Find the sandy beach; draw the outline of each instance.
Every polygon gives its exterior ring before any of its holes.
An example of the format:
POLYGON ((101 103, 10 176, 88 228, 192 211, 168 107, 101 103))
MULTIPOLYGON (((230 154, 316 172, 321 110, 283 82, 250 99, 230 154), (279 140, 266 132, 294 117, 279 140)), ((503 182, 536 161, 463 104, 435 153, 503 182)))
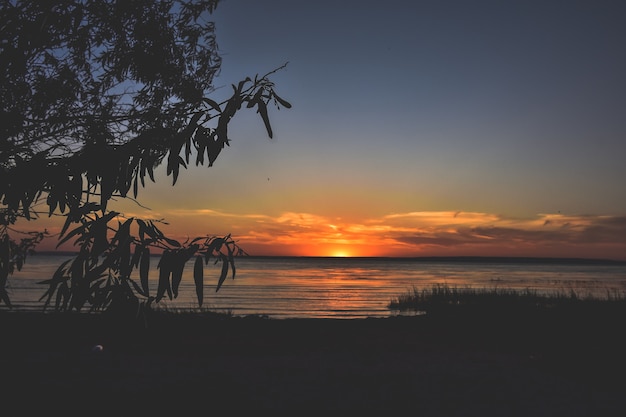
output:
POLYGON ((210 415, 215 412, 237 415, 377 415, 458 416, 626 416, 625 345, 618 333, 620 320, 552 314, 515 319, 500 317, 484 318, 464 314, 441 317, 420 316, 354 320, 297 319, 277 320, 259 317, 221 318, 183 314, 151 319, 148 324, 120 322, 97 316, 78 315, 69 317, 41 314, 1 313, 0 324, 3 336, 0 359, 3 379, 2 408, 14 416, 56 411, 66 415, 210 415), (96 345, 102 345, 102 351, 93 351, 96 345))

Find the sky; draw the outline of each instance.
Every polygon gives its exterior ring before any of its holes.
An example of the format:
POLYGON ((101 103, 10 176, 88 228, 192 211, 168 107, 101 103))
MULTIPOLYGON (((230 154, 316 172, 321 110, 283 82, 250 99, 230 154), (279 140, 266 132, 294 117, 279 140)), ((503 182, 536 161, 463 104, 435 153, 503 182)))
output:
POLYGON ((518 1, 337 1, 223 0, 213 15, 223 64, 212 99, 224 99, 232 92, 230 85, 248 76, 262 75, 287 63, 286 67, 271 76, 278 94, 294 107, 269 110, 275 138, 268 138, 260 117, 253 111, 241 111, 229 125, 231 142, 212 167, 193 167, 182 173, 174 187, 163 171, 138 197, 149 212, 121 202, 125 214, 167 220, 163 230, 177 238, 230 234, 250 255, 343 256, 527 256, 626 259, 626 24, 626 4, 621 1, 528 0, 518 1))

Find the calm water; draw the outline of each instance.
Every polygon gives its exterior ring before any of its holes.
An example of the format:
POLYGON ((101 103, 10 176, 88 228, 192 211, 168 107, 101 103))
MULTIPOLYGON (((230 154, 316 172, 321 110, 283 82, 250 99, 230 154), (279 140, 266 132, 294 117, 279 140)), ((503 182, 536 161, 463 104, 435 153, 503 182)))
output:
MULTIPOLYGON (((348 318, 385 317, 399 313, 387 308, 389 301, 413 288, 429 287, 439 282, 458 287, 534 289, 539 291, 574 290, 581 295, 590 294, 603 297, 609 291, 626 292, 626 263, 561 261, 481 260, 462 259, 442 260, 371 258, 239 258, 236 263, 237 271, 235 279, 228 278, 218 293, 214 292, 220 266, 209 265, 205 271, 205 308, 217 311, 228 311, 240 316, 260 314, 275 318, 348 318)), ((46 288, 36 282, 50 277, 58 265, 69 257, 54 255, 37 255, 29 258, 23 269, 10 278, 10 292, 12 301, 18 309, 42 309, 42 303, 38 301, 46 288)), ((164 301, 159 304, 164 307, 189 309, 197 307, 192 274, 193 262, 189 262, 181 284, 179 297, 173 301, 164 301)), ((158 257, 151 262, 151 290, 156 291, 158 257)))

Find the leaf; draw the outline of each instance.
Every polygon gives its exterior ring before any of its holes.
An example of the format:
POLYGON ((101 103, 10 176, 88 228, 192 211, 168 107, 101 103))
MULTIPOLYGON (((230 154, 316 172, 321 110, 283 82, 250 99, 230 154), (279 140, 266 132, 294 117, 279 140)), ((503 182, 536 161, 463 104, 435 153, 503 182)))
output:
POLYGON ((202 115, 202 113, 200 112, 196 112, 190 121, 189 125, 188 126, 192 128, 195 128, 197 125, 197 123, 202 115))
POLYGON ((194 274, 193 274, 196 292, 198 300, 199 306, 201 307, 203 303, 203 290, 204 286, 203 279, 203 260, 202 256, 197 256, 195 260, 194 267, 194 274))
POLYGON ((137 245, 135 245, 135 249, 131 262, 131 266, 135 268, 139 266, 140 261, 143 250, 143 248, 137 245))
POLYGON ((140 219, 136 219, 139 226, 139 232, 140 240, 143 244, 146 234, 151 238, 155 240, 159 238, 159 232, 151 221, 149 225, 140 219))
POLYGON ((288 102, 280 97, 274 92, 272 92, 273 97, 284 107, 288 109, 292 107, 292 105, 288 102))
POLYGON ((264 91, 263 88, 259 88, 259 89, 255 94, 252 99, 250 99, 246 107, 249 108, 253 107, 255 105, 260 102, 261 102, 261 97, 264 91))
POLYGON ((222 246, 225 242, 225 239, 221 238, 214 238, 210 243, 207 248, 207 261, 214 252, 219 252, 222 246))
POLYGON ((223 112, 222 111, 218 103, 211 99, 207 98, 203 98, 203 102, 204 101, 215 110, 219 113, 223 112))
POLYGON ((5 288, 0 288, 0 299, 10 308, 12 308, 12 306, 8 293, 5 288))
POLYGON ((49 218, 53 214, 57 206, 58 202, 55 195, 51 192, 48 195, 46 204, 48 204, 49 208, 49 218))
POLYGON ((120 160, 120 166, 118 172, 118 181, 117 188, 119 192, 122 197, 126 197, 131 185, 130 180, 128 176, 129 170, 129 160, 126 158, 120 160))
POLYGON ((178 292, 180 283, 182 279, 183 272, 186 260, 182 253, 178 253, 172 258, 172 262, 171 285, 174 299, 178 297, 178 292))
POLYGON ((178 164, 173 161, 177 158, 174 154, 170 153, 170 155, 168 159, 168 163, 166 173, 169 176, 171 173, 173 177, 173 185, 175 185, 177 181, 179 170, 179 164, 178 164))
MULTIPOLYGON (((61 264, 55 271, 52 278, 44 281, 38 282, 38 284, 48 285, 49 286, 45 293, 40 297, 39 301, 46 299, 44 303, 44 310, 49 306, 51 299, 54 294, 56 290, 58 285, 64 283, 64 274, 66 266, 72 261, 72 259, 68 259, 61 264)), ((58 292, 57 294, 57 302, 58 300, 58 292)), ((58 309, 58 306, 54 307, 58 309)))
POLYGON ((119 226, 117 231, 111 242, 112 245, 116 242, 122 243, 127 242, 130 238, 130 227, 133 221, 133 217, 125 221, 124 223, 119 226))
POLYGON ((171 271, 171 261, 170 263, 172 253, 167 251, 162 254, 161 258, 157 267, 160 271, 159 272, 159 278, 157 291, 156 302, 158 302, 165 296, 166 292, 171 300, 172 296, 169 278, 171 271))
POLYGON ((149 297, 149 294, 145 293, 143 289, 133 280, 129 280, 132 286, 136 292, 145 297, 149 297))
POLYGON ((72 222, 73 216, 69 215, 67 215, 63 226, 61 231, 60 236, 64 236, 69 226, 72 222))
POLYGON ((151 234, 149 234, 155 238, 153 239, 159 239, 165 236, 164 235, 159 229, 158 229, 154 223, 155 222, 151 220, 149 221, 151 232, 151 234))
POLYGON ((273 134, 268 115, 267 111, 267 107, 265 103, 261 101, 262 102, 259 102, 257 107, 257 111, 261 116, 265 125, 269 137, 272 138, 273 134))
POLYGON ((191 140, 186 140, 184 146, 185 159, 186 163, 189 163, 191 152, 191 140))
MULTIPOLYGON (((87 227, 87 225, 82 225, 78 227, 69 232, 63 239, 59 240, 58 245, 57 243, 57 248, 77 234, 83 235, 87 227)), ((69 215, 66 221, 66 224, 71 223, 70 220, 69 215)), ((65 225, 63 229, 64 231, 67 227, 65 225)))
POLYGON ((177 241, 173 239, 162 236, 162 237, 166 242, 175 247, 181 247, 181 244, 177 241))
MULTIPOLYGON (((239 82, 236 91, 239 93, 241 93, 245 84, 252 81, 250 77, 245 77, 247 78, 239 82)), ((234 84, 233 87, 234 89, 234 84)))
MULTIPOLYGON (((116 181, 117 177, 117 163, 114 167, 113 165, 106 167, 108 168, 101 173, 100 187, 101 191, 100 198, 102 209, 104 211, 106 211, 107 205, 115 190, 116 181)), ((102 156, 106 158, 106 154, 102 156)))
POLYGON ((146 296, 149 296, 149 282, 150 256, 150 251, 147 247, 143 249, 139 266, 140 281, 142 289, 146 296))
POLYGON ((230 246, 228 246, 228 261, 230 264, 230 265, 232 272, 232 279, 235 280, 236 268, 234 260, 233 252, 230 246))
POLYGON ((108 221, 103 216, 102 218, 94 220, 91 224, 89 237, 93 237, 93 244, 91 248, 91 252, 93 256, 98 256, 105 252, 109 247, 110 243, 107 237, 108 228, 107 225, 108 221))
POLYGON ((67 309, 68 299, 70 295, 70 292, 66 282, 62 282, 59 287, 55 301, 55 311, 62 311, 67 309))
POLYGON ((79 174, 74 174, 70 184, 71 190, 70 189, 71 197, 71 207, 72 211, 76 206, 77 207, 80 201, 82 194, 82 176, 79 174))
POLYGON ((222 268, 217 287, 216 288, 216 292, 218 292, 226 278, 228 273, 228 268, 229 264, 226 259, 222 259, 222 268))
MULTIPOLYGON (((133 182, 133 196, 136 198, 138 194, 138 186, 139 174, 136 174, 136 175, 133 182)), ((142 184, 143 182, 143 176, 142 178, 142 184)))

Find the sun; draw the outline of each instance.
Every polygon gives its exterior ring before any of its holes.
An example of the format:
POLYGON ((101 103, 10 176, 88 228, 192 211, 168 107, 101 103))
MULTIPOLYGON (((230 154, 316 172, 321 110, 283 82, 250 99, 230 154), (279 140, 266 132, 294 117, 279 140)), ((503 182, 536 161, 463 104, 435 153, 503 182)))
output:
POLYGON ((350 257, 351 255, 345 251, 336 251, 331 255, 334 257, 350 257))

